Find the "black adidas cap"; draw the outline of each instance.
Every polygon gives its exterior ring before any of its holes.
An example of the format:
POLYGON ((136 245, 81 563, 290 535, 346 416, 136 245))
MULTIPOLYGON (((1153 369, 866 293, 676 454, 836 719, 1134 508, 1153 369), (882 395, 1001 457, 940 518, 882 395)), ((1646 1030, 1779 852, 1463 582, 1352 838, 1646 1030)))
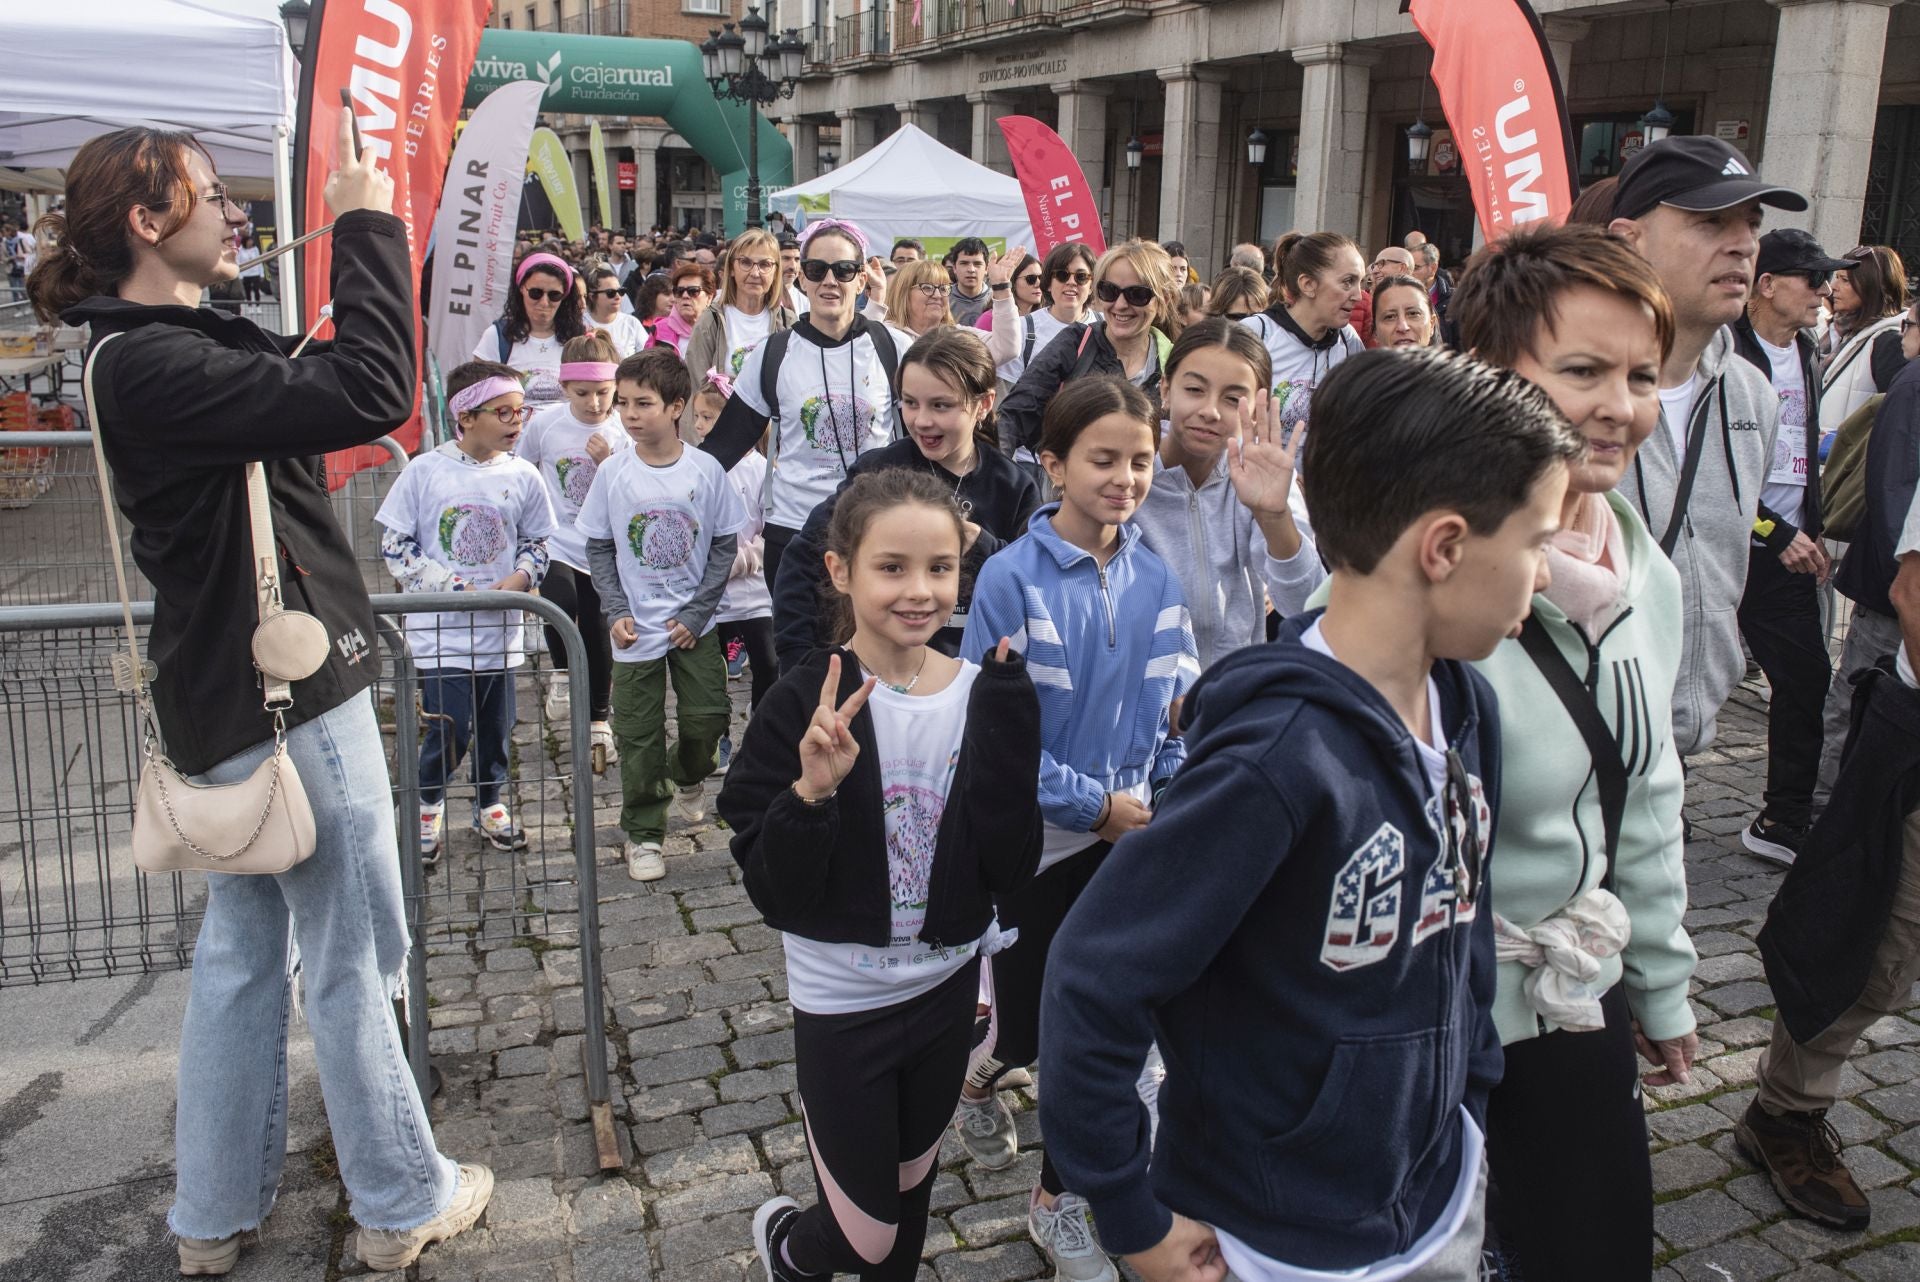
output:
POLYGON ((1776 274, 1791 272, 1832 272, 1851 269, 1857 265, 1853 260, 1830 257, 1809 232, 1793 228, 1783 228, 1768 232, 1760 238, 1755 275, 1776 274))
POLYGON ((1613 216, 1636 219, 1662 204, 1693 211, 1717 211, 1755 200, 1776 208, 1797 212, 1808 210, 1808 199, 1792 189, 1767 183, 1756 175, 1748 158, 1724 140, 1706 135, 1673 136, 1643 148, 1622 168, 1615 193, 1613 216))

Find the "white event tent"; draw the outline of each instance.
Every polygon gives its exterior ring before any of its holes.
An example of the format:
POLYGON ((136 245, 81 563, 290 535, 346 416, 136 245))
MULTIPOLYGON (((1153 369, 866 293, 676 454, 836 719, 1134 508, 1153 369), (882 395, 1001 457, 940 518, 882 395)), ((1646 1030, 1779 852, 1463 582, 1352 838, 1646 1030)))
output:
POLYGON ((939 257, 950 240, 971 236, 1013 244, 1033 245, 1026 204, 1018 180, 982 166, 947 147, 916 126, 906 124, 862 156, 812 180, 771 194, 767 209, 783 213, 797 225, 827 215, 853 221, 871 238, 874 252, 884 254, 890 241, 905 236, 940 243, 927 245, 930 256, 939 257))
MULTIPOLYGON (((7 70, 0 77, 0 168, 40 173, 10 175, 20 187, 64 168, 85 140, 133 124, 191 132, 206 146, 221 176, 237 194, 273 193, 276 225, 284 238, 293 226, 291 170, 297 70, 283 25, 272 19, 212 9, 184 0, 0 0, 0 45, 7 70)), ((299 329, 297 308, 288 288, 281 299, 289 327, 299 329)))

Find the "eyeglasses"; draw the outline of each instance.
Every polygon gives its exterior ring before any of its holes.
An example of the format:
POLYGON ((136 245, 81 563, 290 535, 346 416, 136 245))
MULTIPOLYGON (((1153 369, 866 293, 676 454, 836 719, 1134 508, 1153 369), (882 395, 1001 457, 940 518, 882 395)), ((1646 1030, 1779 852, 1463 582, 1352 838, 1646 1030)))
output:
POLYGON ((1809 270, 1784 272, 1778 274, 1794 276, 1805 280, 1809 287, 1816 291, 1827 286, 1831 280, 1834 273, 1824 270, 1818 271, 1809 270))
POLYGON ((821 283, 830 271, 837 282, 844 283, 853 280, 862 270, 859 260, 845 259, 832 262, 816 259, 804 259, 800 264, 802 275, 811 283, 821 283))
POLYGON ((1053 273, 1053 281, 1064 284, 1070 283, 1082 286, 1086 285, 1092 278, 1090 271, 1073 271, 1065 269, 1056 269, 1053 273))
MULTIPOLYGON (((216 183, 207 192, 197 193, 199 199, 222 211, 229 205, 241 209, 239 202, 233 199, 225 185, 216 183)), ((166 208, 176 202, 172 200, 150 203, 147 208, 166 208)))
POLYGON ((913 291, 929 301, 940 298, 946 295, 947 291, 944 287, 931 283, 923 283, 912 287, 913 291))
POLYGON ((1096 297, 1102 302, 1110 304, 1123 297, 1131 306, 1144 308, 1152 304, 1157 296, 1149 286, 1139 285, 1122 287, 1110 281, 1102 281, 1095 288, 1096 297))
POLYGON ((696 298, 707 292, 703 284, 674 286, 670 292, 677 298, 696 298))
POLYGON ((550 302, 559 303, 566 295, 566 291, 557 289, 545 289, 538 287, 524 287, 522 293, 529 302, 550 302))
POLYGON ((608 288, 591 291, 592 296, 605 299, 616 299, 622 296, 622 291, 618 288, 608 288))
POLYGON ((767 259, 738 259, 737 264, 750 272, 770 272, 778 266, 777 260, 767 259))
POLYGON ((526 421, 535 411, 535 406, 523 404, 518 406, 499 406, 490 410, 482 409, 470 411, 476 415, 490 415, 496 418, 502 426, 512 426, 526 421))
POLYGON ((1036 271, 1017 277, 1019 284, 1030 287, 1036 287, 1040 285, 1043 279, 1042 274, 1036 271))

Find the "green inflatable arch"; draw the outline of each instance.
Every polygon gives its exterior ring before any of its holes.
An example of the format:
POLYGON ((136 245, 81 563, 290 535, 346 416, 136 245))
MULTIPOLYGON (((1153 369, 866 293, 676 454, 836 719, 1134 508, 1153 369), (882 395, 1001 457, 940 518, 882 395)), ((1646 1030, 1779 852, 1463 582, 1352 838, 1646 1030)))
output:
POLYGON ((735 235, 744 228, 749 126, 759 128, 760 175, 764 193, 792 184, 791 146, 771 121, 743 104, 718 102, 704 78, 700 49, 686 41, 556 34, 488 28, 483 35, 469 81, 465 105, 471 109, 496 88, 517 80, 540 80, 548 85, 541 109, 551 112, 642 115, 662 118, 723 176, 726 233, 735 235))

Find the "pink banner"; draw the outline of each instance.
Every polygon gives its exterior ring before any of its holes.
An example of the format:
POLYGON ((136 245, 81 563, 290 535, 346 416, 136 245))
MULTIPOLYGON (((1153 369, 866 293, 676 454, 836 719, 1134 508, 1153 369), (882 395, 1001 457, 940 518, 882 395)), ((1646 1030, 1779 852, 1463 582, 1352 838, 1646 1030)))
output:
POLYGON ((996 120, 1006 139, 1010 157, 1025 199, 1034 240, 1032 252, 1040 258, 1060 243, 1085 242, 1097 257, 1106 249, 1095 193, 1070 149, 1054 130, 1035 118, 1007 115, 996 120))

